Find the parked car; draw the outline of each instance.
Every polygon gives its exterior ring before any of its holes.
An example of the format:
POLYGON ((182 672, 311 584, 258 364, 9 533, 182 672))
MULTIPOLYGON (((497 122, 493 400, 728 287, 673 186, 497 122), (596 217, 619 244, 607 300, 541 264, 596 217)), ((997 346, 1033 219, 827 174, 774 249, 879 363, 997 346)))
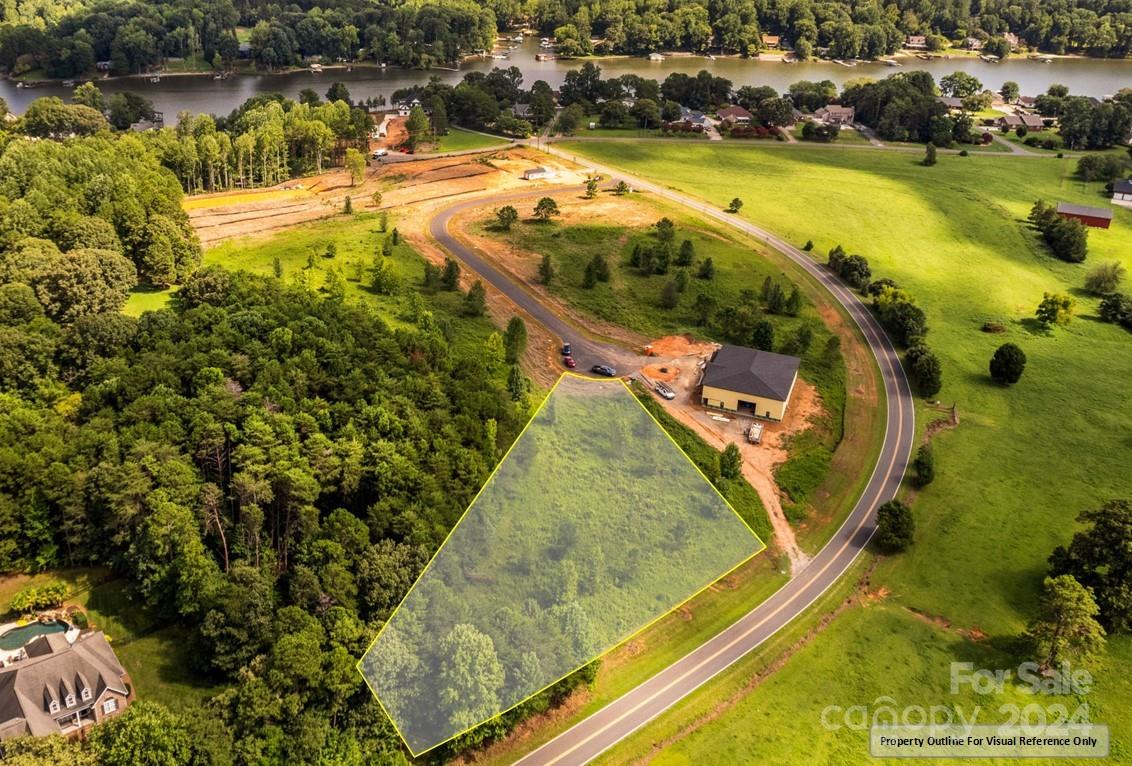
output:
POLYGON ((654 386, 654 390, 662 397, 667 400, 673 400, 676 395, 674 391, 663 382, 657 382, 654 386))
POLYGON ((563 357, 563 364, 568 368, 572 369, 576 367, 576 363, 572 356, 567 355, 563 357))
POLYGON ((596 364, 591 368, 591 372, 600 375, 610 377, 616 377, 616 370, 608 365, 596 364))
POLYGON ((388 150, 383 148, 373 150, 373 158, 380 158, 385 156, 388 154, 388 150))
POLYGON ((563 342, 562 349, 562 354, 565 356, 572 356, 572 351, 571 344, 568 342, 563 342))

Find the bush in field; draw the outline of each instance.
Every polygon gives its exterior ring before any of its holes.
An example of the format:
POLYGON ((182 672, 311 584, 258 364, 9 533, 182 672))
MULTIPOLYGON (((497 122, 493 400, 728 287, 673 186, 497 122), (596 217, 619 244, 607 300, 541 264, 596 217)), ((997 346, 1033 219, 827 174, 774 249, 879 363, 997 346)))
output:
POLYGON ((741 475, 742 457, 739 449, 735 443, 729 443, 720 456, 720 475, 725 478, 730 479, 736 479, 741 475))
POLYGON ((914 519, 908 506, 898 500, 892 500, 879 507, 877 514, 877 526, 874 539, 878 547, 884 552, 893 553, 904 551, 912 542, 914 537, 914 519))
POLYGON ((1075 301, 1071 296, 1063 294, 1045 293, 1043 298, 1035 313, 1040 322, 1048 327, 1054 325, 1068 325, 1072 318, 1075 305, 1075 301))
POLYGON ((934 454, 929 444, 925 444, 920 446, 913 461, 912 466, 915 472, 914 482, 917 487, 923 487, 929 485, 934 479, 935 474, 934 461, 934 454))
POLYGON ((1132 299, 1120 293, 1113 293, 1106 296, 1101 302, 1099 310, 1100 317, 1105 321, 1122 325, 1125 329, 1132 330, 1132 299))
POLYGON ((909 377, 913 386, 923 397, 932 397, 938 393, 942 384, 942 373, 940 363, 932 351, 925 344, 918 344, 908 349, 906 356, 906 363, 909 377))
POLYGON ((1019 381, 1026 366, 1026 356, 1020 347, 1012 343, 1007 343, 1000 346, 995 352, 989 364, 989 370, 992 378, 997 382, 1004 385, 1011 385, 1019 381))
POLYGON ((1095 294, 1104 295, 1115 292, 1126 275, 1126 270, 1122 264, 1116 261, 1111 261, 1096 265, 1086 277, 1085 284, 1086 289, 1095 294))

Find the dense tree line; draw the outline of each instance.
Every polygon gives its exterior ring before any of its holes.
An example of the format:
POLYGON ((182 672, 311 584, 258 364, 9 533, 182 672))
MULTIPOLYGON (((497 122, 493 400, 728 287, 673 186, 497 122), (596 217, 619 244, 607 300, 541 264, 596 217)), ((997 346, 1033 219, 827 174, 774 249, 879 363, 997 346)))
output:
POLYGON ((800 59, 822 52, 834 58, 873 58, 896 52, 909 34, 925 34, 932 49, 973 36, 998 55, 1010 53, 1003 34, 1014 32, 1025 45, 1057 53, 1074 51, 1096 56, 1126 56, 1132 49, 1132 11, 1074 0, 1007 4, 1001 0, 976 7, 943 0, 927 3, 905 0, 890 6, 858 6, 845 2, 782 2, 679 3, 674 0, 644 6, 613 0, 582 3, 575 0, 491 0, 483 4, 465 0, 441 0, 410 4, 340 0, 284 6, 263 0, 143 3, 128 0, 70 3, 19 0, 4 5, 0 37, 0 67, 17 74, 38 68, 55 77, 74 77, 94 70, 97 62, 108 61, 114 73, 140 72, 173 58, 192 58, 219 67, 229 67, 241 54, 236 27, 248 28, 249 56, 267 70, 292 65, 311 55, 333 60, 370 60, 420 68, 454 61, 464 54, 493 47, 496 32, 515 24, 534 23, 544 35, 554 35, 563 56, 596 53, 640 53, 671 49, 756 55, 763 46, 763 33, 782 36, 800 59))
POLYGON ((917 305, 913 296, 889 278, 872 279, 872 272, 866 257, 856 254, 848 254, 840 244, 829 250, 827 266, 844 281, 871 299, 871 308, 895 344, 906 349, 904 367, 914 389, 924 397, 936 396, 942 386, 942 367, 937 357, 925 342, 928 326, 925 312, 917 305))
POLYGON ((94 71, 98 62, 108 62, 114 74, 138 73, 160 65, 169 58, 193 58, 218 68, 230 68, 241 55, 236 26, 250 28, 247 54, 260 66, 270 70, 301 63, 303 58, 315 56, 333 60, 365 59, 405 66, 424 67, 456 60, 462 54, 493 47, 497 22, 492 10, 470 0, 448 0, 420 4, 370 3, 346 0, 303 7, 258 1, 219 0, 142 3, 131 0, 104 0, 100 2, 67 4, 65 12, 33 16, 10 4, 4 7, 4 22, 0 27, 0 67, 17 75, 37 68, 56 78, 74 77, 94 71))
POLYGON ((201 250, 180 206, 181 190, 175 178, 160 165, 156 156, 135 136, 114 137, 105 133, 64 143, 9 136, 0 158, 0 283, 17 282, 33 290, 46 315, 53 320, 71 322, 84 316, 117 311, 138 279, 163 286, 185 279, 198 264, 201 250))

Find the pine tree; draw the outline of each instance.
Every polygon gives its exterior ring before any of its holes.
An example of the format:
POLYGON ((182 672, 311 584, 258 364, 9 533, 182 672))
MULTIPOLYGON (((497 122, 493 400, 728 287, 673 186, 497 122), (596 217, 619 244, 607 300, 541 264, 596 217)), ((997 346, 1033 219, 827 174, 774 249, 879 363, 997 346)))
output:
POLYGON ((681 244, 675 261, 676 265, 684 267, 689 266, 693 263, 695 256, 695 250, 693 242, 685 238, 681 244))
POLYGON ((516 364, 511 366, 508 377, 507 387, 513 401, 521 401, 526 392, 527 384, 519 366, 516 364))
POLYGON ((457 261, 446 257, 440 281, 441 286, 446 290, 454 291, 459 287, 460 267, 457 261))
POLYGON ((795 284, 785 304, 785 313, 791 316, 798 316, 802 307, 802 296, 799 288, 795 284))
POLYGON ((549 286, 553 280, 556 272, 550 255, 545 253, 539 265, 538 271, 540 282, 544 285, 549 286))
POLYGON ((720 475, 725 478, 730 479, 737 479, 741 475, 742 457, 741 453, 737 445, 730 442, 720 455, 720 475))
POLYGON ((477 280, 469 290, 464 299, 463 304, 463 310, 465 315, 473 317, 482 316, 486 310, 486 291, 481 281, 477 280))

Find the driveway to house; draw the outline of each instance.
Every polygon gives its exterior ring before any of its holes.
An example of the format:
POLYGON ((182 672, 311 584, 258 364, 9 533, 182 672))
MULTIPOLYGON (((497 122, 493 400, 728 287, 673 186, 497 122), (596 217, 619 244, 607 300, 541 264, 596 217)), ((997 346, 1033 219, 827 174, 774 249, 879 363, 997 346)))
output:
MULTIPOLYGON (((907 466, 914 441, 914 399, 895 348, 868 308, 849 288, 805 253, 765 229, 687 195, 586 159, 583 163, 610 178, 628 182, 635 190, 653 193, 751 235, 786 255, 826 288, 859 327, 878 364, 885 393, 886 429, 879 459, 860 498, 840 528, 814 558, 781 589, 724 630, 627 693, 517 761, 522 766, 574 765, 586 763, 627 737, 735 663, 797 617, 837 582, 867 545, 875 530, 877 507, 895 496, 907 466)), ((431 232, 441 245, 551 331, 563 337, 573 337, 580 369, 588 369, 592 361, 627 352, 602 339, 585 333, 561 317, 534 294, 512 280, 449 233, 447 224, 453 214, 469 207, 501 203, 534 195, 519 193, 471 200, 445 209, 431 223, 431 232)), ((545 149, 549 154, 577 161, 570 153, 552 146, 545 149)))

